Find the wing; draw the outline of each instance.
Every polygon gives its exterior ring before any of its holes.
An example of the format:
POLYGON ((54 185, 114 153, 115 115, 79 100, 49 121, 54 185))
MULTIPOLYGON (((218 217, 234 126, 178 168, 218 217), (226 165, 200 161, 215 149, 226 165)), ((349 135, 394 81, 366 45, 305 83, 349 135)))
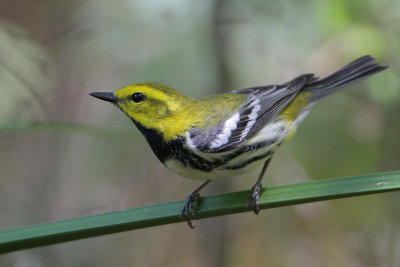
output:
POLYGON ((226 120, 220 123, 217 127, 205 132, 198 129, 193 129, 189 135, 189 144, 194 148, 202 152, 213 153, 224 152, 238 147, 261 129, 284 109, 294 98, 305 85, 317 79, 313 74, 304 74, 286 83, 279 85, 272 85, 249 88, 233 91, 231 93, 245 94, 248 100, 240 107, 239 111, 233 114, 226 120))

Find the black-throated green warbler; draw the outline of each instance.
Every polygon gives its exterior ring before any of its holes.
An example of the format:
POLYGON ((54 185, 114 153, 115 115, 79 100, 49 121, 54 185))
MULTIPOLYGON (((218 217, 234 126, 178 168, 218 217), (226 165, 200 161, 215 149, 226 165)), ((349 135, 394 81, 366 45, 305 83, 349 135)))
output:
POLYGON ((187 219, 188 223, 192 228, 191 218, 195 217, 193 203, 199 198, 199 192, 210 180, 235 176, 246 172, 264 163, 262 170, 246 204, 257 214, 259 210, 258 200, 261 187, 261 180, 275 151, 294 134, 297 127, 316 104, 324 97, 345 86, 382 71, 388 67, 374 63, 373 56, 363 56, 323 79, 319 79, 312 74, 306 74, 280 85, 259 86, 196 99, 192 99, 165 85, 153 82, 145 82, 129 85, 114 92, 96 92, 89 94, 95 97, 115 104, 128 116, 143 134, 159 160, 171 170, 184 177, 206 181, 188 196, 181 215, 187 219))

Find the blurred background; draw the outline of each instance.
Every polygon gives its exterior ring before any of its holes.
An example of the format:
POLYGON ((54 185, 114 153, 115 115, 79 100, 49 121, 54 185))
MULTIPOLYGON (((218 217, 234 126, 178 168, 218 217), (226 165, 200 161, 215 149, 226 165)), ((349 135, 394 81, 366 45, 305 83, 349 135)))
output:
MULTIPOLYGON (((322 77, 364 54, 371 54, 391 69, 347 88, 323 101, 306 119, 293 140, 277 153, 263 181, 266 186, 400 169, 400 80, 400 1, 392 0, 338 1, 302 1, 220 0, 212 1, 170 0, 145 1, 133 0, 39 1, 1 0, 0 8, 0 230, 162 202, 184 199, 199 183, 173 174, 158 161, 141 135, 128 118, 113 106, 88 96, 91 91, 113 91, 127 84, 142 81, 154 81, 164 83, 192 97, 196 97, 253 86, 284 82, 308 71, 322 77)), ((381 194, 266 210, 258 216, 246 213, 198 221, 193 231, 184 223, 127 232, 13 253, 0 257, 1 266, 182 266, 400 266, 400 237, 399 192, 381 194)), ((214 182, 202 191, 203 195, 248 189, 254 184, 258 174, 257 170, 242 177, 214 182)))

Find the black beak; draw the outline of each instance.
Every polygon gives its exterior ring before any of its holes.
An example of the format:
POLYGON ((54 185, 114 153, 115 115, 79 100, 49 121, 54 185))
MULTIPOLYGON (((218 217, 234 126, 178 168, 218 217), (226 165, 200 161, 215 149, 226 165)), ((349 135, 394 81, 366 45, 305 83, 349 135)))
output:
POLYGON ((90 95, 99 99, 109 102, 113 103, 117 103, 118 102, 118 98, 114 96, 112 92, 93 92, 88 95, 90 95))

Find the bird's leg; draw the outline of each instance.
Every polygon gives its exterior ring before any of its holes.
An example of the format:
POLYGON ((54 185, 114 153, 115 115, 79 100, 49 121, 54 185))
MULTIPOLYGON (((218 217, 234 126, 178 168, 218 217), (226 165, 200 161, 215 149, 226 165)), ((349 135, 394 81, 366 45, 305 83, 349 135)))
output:
POLYGON ((246 208, 250 208, 255 212, 253 213, 258 214, 260 210, 259 204, 258 204, 260 193, 261 188, 262 190, 262 186, 261 181, 268 166, 271 160, 271 158, 267 159, 264 164, 260 174, 257 180, 257 181, 252 188, 250 194, 250 196, 247 201, 245 205, 246 208))
POLYGON ((212 180, 206 180, 191 193, 187 196, 185 204, 180 216, 181 219, 186 219, 188 224, 190 228, 194 228, 194 226, 192 223, 191 219, 196 217, 196 214, 195 209, 193 204, 197 201, 200 196, 199 192, 212 180))

